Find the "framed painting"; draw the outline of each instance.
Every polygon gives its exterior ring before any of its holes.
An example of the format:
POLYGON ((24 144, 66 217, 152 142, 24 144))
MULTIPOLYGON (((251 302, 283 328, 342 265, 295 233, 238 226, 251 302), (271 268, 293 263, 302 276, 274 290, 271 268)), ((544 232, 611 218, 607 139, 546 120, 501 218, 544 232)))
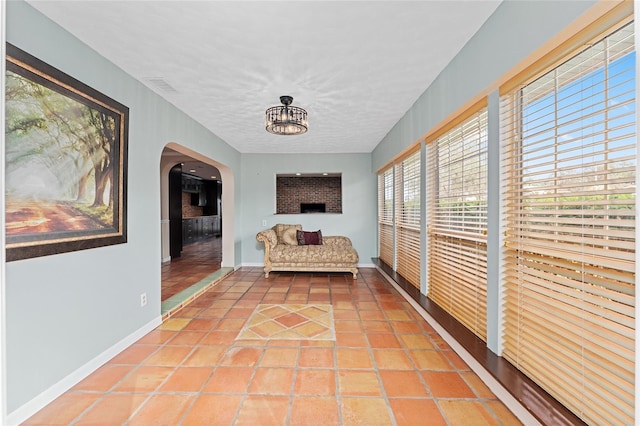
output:
POLYGON ((127 174, 128 108, 121 104, 12 45, 7 43, 5 118, 5 141, 6 259, 11 261, 125 243, 127 239, 126 209, 127 197, 127 174))

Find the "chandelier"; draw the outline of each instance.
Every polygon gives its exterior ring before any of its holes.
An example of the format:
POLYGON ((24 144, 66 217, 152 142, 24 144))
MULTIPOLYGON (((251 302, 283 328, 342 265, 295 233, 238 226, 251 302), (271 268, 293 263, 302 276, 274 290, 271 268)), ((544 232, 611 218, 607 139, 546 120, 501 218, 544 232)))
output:
POLYGON ((271 133, 278 135, 292 135, 303 134, 308 130, 307 113, 304 109, 291 105, 293 98, 290 96, 281 96, 280 100, 283 106, 277 106, 271 107, 266 110, 266 130, 271 133))

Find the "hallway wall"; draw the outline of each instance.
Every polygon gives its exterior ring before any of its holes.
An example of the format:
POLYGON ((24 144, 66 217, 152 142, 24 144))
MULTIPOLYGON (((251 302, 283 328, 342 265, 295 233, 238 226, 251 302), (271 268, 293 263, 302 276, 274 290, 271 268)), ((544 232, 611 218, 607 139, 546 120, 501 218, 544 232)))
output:
MULTIPOLYGON (((124 244, 7 263, 6 269, 6 324, 8 413, 15 413, 29 409, 28 404, 54 396, 59 389, 114 348, 160 322, 160 257, 161 249, 160 228, 160 182, 158 172, 162 150, 168 142, 174 142, 227 164, 238 177, 230 199, 239 199, 240 154, 220 139, 31 7, 23 1, 6 2, 7 16, 7 41, 125 105, 130 109, 128 164, 128 242, 124 244), (147 293, 148 305, 140 307, 140 293, 147 293)), ((230 252, 236 255, 235 262, 240 262, 239 251, 233 251, 233 241, 230 252)), ((237 211, 229 221, 239 223, 237 211)))
POLYGON ((572 23, 596 4, 597 0, 571 1, 503 1, 494 13, 451 62, 447 66, 407 112, 376 147, 373 152, 373 169, 377 170, 419 139, 427 132, 451 116, 478 101, 482 96, 486 96, 496 90, 498 82, 510 72, 512 77, 525 59, 531 60, 534 53, 555 39, 563 39, 559 35, 569 27, 572 23))
POLYGON ((243 188, 241 201, 242 207, 242 257, 244 265, 252 265, 263 264, 264 250, 263 244, 256 241, 256 233, 278 223, 302 224, 304 230, 322 230, 323 235, 344 235, 350 238, 360 257, 359 264, 372 266, 371 258, 377 254, 377 242, 375 233, 377 216, 377 178, 371 169, 371 153, 363 154, 316 154, 312 155, 294 154, 243 154, 242 159, 242 174, 243 188), (306 173, 342 173, 342 214, 276 214, 276 174, 290 174, 295 172, 306 173), (262 225, 264 219, 266 226, 262 225))

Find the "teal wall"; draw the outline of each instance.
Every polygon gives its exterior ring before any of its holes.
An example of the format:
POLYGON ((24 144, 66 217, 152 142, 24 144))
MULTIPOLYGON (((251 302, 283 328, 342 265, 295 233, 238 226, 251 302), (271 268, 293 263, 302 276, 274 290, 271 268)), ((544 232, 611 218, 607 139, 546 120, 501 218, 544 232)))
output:
MULTIPOLYGON (((6 268, 6 284, 7 410, 10 414, 121 340, 160 317, 161 242, 160 238, 160 160, 163 147, 169 142, 175 142, 220 162, 233 169, 237 200, 241 186, 239 153, 193 120, 181 112, 22 1, 6 2, 7 41, 125 105, 130 109, 128 164, 128 240, 126 244, 7 263, 6 268), (147 293, 149 303, 144 308, 140 307, 140 295, 143 291, 147 293)), ((234 216, 235 224, 240 223, 239 216, 234 216)), ((242 262, 236 254, 236 263, 242 262)))
POLYGON ((371 154, 315 154, 311 155, 297 154, 242 154, 242 176, 243 188, 241 197, 242 213, 242 258, 244 264, 263 264, 264 249, 263 244, 256 241, 255 236, 261 230, 279 223, 301 224, 305 230, 322 230, 323 235, 343 235, 349 237, 359 254, 361 265, 372 265, 371 258, 377 254, 376 238, 377 202, 377 176, 371 169, 371 154), (276 175, 296 172, 307 173, 318 173, 325 172, 342 174, 342 214, 301 214, 275 215, 276 175), (262 226, 262 220, 267 220, 267 227, 262 226))
POLYGON ((496 81, 509 72, 517 65, 596 3, 592 0, 576 1, 517 1, 507 0, 502 3, 487 21, 421 96, 404 116, 391 130, 373 151, 373 169, 377 170, 470 100, 481 94, 488 95, 496 81))

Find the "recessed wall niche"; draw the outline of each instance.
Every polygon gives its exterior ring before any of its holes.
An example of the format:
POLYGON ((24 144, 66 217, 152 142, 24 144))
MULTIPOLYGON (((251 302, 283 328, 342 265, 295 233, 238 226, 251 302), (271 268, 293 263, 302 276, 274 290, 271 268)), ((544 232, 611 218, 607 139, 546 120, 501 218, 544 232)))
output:
POLYGON ((282 174, 276 175, 276 214, 326 213, 342 213, 342 196, 341 173, 330 173, 328 174, 305 174, 301 175, 287 174, 282 174))

